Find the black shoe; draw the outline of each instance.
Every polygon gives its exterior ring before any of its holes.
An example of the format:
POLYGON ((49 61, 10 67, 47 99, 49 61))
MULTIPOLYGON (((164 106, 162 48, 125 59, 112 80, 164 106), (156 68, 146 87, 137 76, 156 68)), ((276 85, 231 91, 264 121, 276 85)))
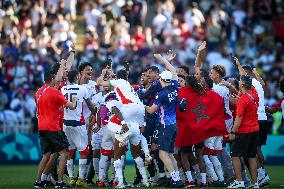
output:
POLYGON ((44 181, 42 182, 38 182, 36 181, 33 186, 35 188, 45 188, 45 182, 44 181))
POLYGON ((97 183, 96 183, 91 180, 86 179, 85 182, 86 182, 88 186, 97 186, 97 183))
POLYGON ((45 181, 45 187, 54 187, 55 185, 50 181, 45 181))
POLYGON ((63 182, 59 183, 60 182, 56 182, 55 187, 56 188, 70 188, 70 186, 63 182))
POLYGON ((167 177, 166 176, 159 178, 159 180, 157 182, 157 186, 164 186, 168 185, 169 181, 167 177))
POLYGON ((140 184, 142 180, 143 179, 139 177, 135 177, 135 179, 133 183, 133 186, 136 186, 140 184))
POLYGON ((180 188, 184 186, 183 182, 181 180, 179 181, 173 181, 172 179, 170 186, 172 188, 180 188))
POLYGON ((229 185, 225 180, 223 181, 219 181, 219 186, 217 187, 227 187, 229 185))

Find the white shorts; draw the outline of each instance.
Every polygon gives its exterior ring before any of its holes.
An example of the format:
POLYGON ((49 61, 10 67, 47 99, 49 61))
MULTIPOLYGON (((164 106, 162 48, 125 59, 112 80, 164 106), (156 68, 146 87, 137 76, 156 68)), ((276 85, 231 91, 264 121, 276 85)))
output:
POLYGON ((81 126, 74 127, 70 126, 68 126, 64 125, 63 130, 65 133, 67 137, 69 144, 69 150, 76 149, 79 151, 83 151, 87 148, 88 144, 88 139, 87 130, 85 125, 81 126))
MULTIPOLYGON (((129 142, 134 145, 136 146, 140 143, 141 139, 141 134, 139 126, 139 124, 135 122, 129 122, 127 123, 126 123, 129 128, 129 132, 131 133, 129 137, 129 142)), ((108 129, 112 131, 114 133, 119 133, 121 130, 121 125, 118 125, 114 123, 110 122, 109 121, 107 128, 108 126, 108 129)))
POLYGON ((130 104, 126 104, 121 107, 120 110, 126 123, 133 122, 135 122, 139 124, 139 126, 143 125, 144 121, 145 113, 145 108, 143 104, 138 104, 132 103, 130 104))
POLYGON ((103 132, 102 142, 101 147, 103 150, 113 150, 113 146, 115 138, 115 132, 114 132, 111 130, 106 126, 105 125, 103 132))
POLYGON ((97 150, 101 148, 102 141, 103 135, 105 128, 105 126, 103 126, 97 133, 93 133, 92 135, 92 139, 91 142, 92 148, 93 150, 97 150))
POLYGON ((204 145, 208 148, 212 150, 222 150, 223 147, 222 146, 223 136, 214 136, 216 137, 211 137, 207 139, 204 141, 204 145))

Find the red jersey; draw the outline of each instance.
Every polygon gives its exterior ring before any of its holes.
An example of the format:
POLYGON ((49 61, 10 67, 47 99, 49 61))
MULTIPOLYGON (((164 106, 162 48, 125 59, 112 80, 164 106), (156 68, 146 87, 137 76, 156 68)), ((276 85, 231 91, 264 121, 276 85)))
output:
POLYGON ((62 118, 62 107, 68 102, 64 97, 60 91, 55 89, 56 88, 51 87, 46 84, 45 84, 36 92, 35 97, 35 101, 37 106, 38 118, 38 126, 39 130, 58 131, 62 130, 60 123, 62 118))
POLYGON ((256 91, 254 87, 252 87, 252 88, 248 93, 241 95, 241 97, 237 100, 236 107, 236 116, 241 117, 242 117, 242 121, 240 127, 238 128, 238 132, 241 133, 248 133, 255 132, 259 130, 258 121, 258 116, 257 111, 259 99, 256 91))

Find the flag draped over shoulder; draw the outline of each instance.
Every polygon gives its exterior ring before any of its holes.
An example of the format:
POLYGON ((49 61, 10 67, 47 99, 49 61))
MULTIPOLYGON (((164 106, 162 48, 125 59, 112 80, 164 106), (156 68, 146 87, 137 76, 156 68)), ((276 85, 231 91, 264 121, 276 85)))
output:
POLYGON ((178 99, 185 98, 187 102, 187 107, 185 112, 180 112, 179 108, 177 108, 177 120, 178 132, 176 140, 176 147, 189 146, 202 142, 206 139, 213 136, 220 136, 228 134, 225 123, 225 113, 224 102, 223 98, 212 90, 207 90, 203 95, 199 95, 190 87, 182 87, 179 91, 178 99))

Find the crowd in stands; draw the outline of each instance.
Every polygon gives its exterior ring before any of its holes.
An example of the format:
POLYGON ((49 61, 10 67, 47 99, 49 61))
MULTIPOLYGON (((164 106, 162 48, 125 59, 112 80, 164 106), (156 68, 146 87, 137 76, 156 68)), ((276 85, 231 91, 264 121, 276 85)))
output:
MULTIPOLYGON (((277 90, 278 81, 284 70, 284 2, 280 0, 202 0, 198 1, 184 0, 78 0, 2 0, 0 4, 0 125, 1 132, 9 132, 9 128, 15 128, 10 132, 29 132, 36 131, 36 108, 34 100, 34 92, 43 84, 43 72, 53 64, 65 58, 71 43, 78 47, 76 54, 75 66, 87 61, 94 65, 96 73, 100 73, 103 62, 108 58, 112 58, 114 70, 121 68, 124 61, 130 61, 130 75, 133 83, 139 82, 138 77, 143 69, 151 65, 159 66, 153 56, 153 52, 165 52, 169 49, 173 49, 177 55, 175 66, 187 66, 192 72, 197 48, 202 41, 207 40, 207 53, 203 55, 203 65, 210 67, 214 64, 223 64, 227 71, 227 77, 236 76, 235 70, 231 62, 231 53, 237 56, 242 64, 250 64, 256 68, 266 83, 265 90, 265 105, 274 105, 281 96, 281 92, 277 90)), ((277 133, 281 125, 281 113, 271 116, 272 133, 277 133)))

